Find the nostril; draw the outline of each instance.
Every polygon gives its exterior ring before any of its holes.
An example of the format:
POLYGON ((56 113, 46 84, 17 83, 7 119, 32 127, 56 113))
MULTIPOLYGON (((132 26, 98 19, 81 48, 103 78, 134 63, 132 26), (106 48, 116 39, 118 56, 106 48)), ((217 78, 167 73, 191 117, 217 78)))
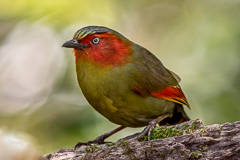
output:
POLYGON ((73 44, 74 43, 78 43, 77 39, 72 39, 73 44))

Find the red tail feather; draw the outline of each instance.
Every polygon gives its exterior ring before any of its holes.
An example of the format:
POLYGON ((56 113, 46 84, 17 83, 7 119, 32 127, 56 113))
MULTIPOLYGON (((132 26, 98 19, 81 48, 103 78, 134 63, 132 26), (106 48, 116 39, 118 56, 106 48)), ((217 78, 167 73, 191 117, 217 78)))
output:
POLYGON ((152 93, 151 92, 151 96, 159 98, 165 99, 169 101, 175 102, 183 105, 187 105, 190 109, 189 104, 185 96, 180 87, 172 86, 170 87, 168 87, 163 90, 152 93))

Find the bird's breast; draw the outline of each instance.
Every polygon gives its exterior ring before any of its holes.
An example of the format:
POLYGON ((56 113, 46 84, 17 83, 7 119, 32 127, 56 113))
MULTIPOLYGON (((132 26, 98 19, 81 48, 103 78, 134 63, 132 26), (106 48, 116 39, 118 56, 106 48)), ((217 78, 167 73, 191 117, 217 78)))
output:
POLYGON ((113 114, 117 112, 119 110, 112 104, 114 103, 111 96, 109 99, 109 95, 114 96, 114 98, 118 98, 120 100, 125 91, 128 89, 126 84, 124 84, 121 82, 124 78, 119 75, 118 71, 114 71, 112 70, 114 69, 105 67, 106 68, 99 68, 99 66, 90 63, 82 60, 77 63, 76 62, 76 67, 78 82, 81 89, 85 97, 93 108, 106 117, 108 117, 113 114))

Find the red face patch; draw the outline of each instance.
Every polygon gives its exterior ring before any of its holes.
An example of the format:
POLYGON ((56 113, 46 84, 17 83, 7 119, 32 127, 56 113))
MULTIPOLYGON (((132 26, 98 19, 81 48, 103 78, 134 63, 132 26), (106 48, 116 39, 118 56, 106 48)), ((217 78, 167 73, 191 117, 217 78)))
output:
POLYGON ((74 49, 75 54, 76 58, 76 62, 79 59, 89 60, 93 60, 95 62, 104 66, 114 65, 121 65, 126 63, 130 60, 128 56, 132 54, 131 43, 132 42, 122 40, 121 38, 116 35, 107 32, 107 33, 89 35, 80 40, 79 42, 83 44, 87 44, 89 47, 85 48, 82 50, 74 49))

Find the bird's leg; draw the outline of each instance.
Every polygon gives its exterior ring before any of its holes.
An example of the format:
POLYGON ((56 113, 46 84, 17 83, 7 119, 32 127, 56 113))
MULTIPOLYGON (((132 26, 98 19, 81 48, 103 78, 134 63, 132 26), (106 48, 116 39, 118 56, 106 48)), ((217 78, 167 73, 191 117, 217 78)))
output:
POLYGON ((147 132, 148 134, 148 142, 150 139, 150 135, 152 131, 156 126, 156 124, 157 124, 169 116, 169 114, 164 114, 160 116, 159 116, 151 121, 150 121, 148 126, 135 138, 133 139, 137 140, 141 138, 146 135, 147 132))
POLYGON ((95 143, 98 144, 103 144, 105 143, 104 140, 112 135, 125 128, 127 127, 121 126, 117 128, 104 134, 103 134, 95 139, 91 141, 85 142, 86 143, 82 142, 78 142, 75 146, 74 149, 75 149, 81 146, 82 145, 87 145, 95 143))

